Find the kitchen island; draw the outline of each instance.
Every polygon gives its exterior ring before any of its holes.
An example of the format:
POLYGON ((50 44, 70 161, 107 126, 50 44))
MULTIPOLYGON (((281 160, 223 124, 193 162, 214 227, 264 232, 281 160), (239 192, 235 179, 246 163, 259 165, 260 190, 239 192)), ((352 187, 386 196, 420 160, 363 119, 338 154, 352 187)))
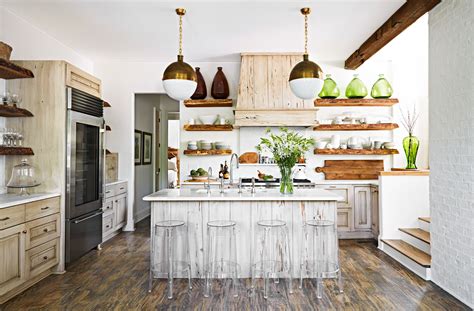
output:
MULTIPOLYGON (((288 228, 294 278, 298 276, 303 228, 304 222, 311 219, 322 219, 336 221, 337 213, 337 200, 341 199, 338 195, 322 189, 297 189, 292 195, 281 195, 277 189, 258 189, 253 194, 248 188, 239 193, 238 189, 214 190, 209 192, 205 189, 164 189, 143 198, 151 203, 151 223, 152 229, 157 222, 167 220, 183 220, 188 226, 188 233, 191 267, 193 277, 203 277, 204 256, 206 247, 206 238, 207 222, 215 220, 232 220, 236 222, 238 263, 241 267, 240 277, 246 278, 250 276, 250 266, 253 261, 256 227, 257 221, 274 219, 285 221, 288 228)), ((155 260, 160 261, 165 259, 163 252, 155 252, 155 260)))

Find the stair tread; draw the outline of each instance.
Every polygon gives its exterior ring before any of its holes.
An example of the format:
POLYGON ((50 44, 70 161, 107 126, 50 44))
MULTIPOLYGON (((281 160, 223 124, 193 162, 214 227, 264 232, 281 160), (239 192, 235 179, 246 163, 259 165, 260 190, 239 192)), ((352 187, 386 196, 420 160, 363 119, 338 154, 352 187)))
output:
POLYGON ((431 256, 417 248, 408 243, 401 240, 390 240, 382 239, 382 242, 386 244, 422 266, 426 268, 430 268, 431 264, 431 256))
POLYGON ((399 230, 412 236, 426 243, 430 244, 430 233, 427 231, 423 230, 419 228, 399 228, 399 230))
POLYGON ((425 222, 430 223, 431 223, 431 217, 419 217, 418 219, 425 222))

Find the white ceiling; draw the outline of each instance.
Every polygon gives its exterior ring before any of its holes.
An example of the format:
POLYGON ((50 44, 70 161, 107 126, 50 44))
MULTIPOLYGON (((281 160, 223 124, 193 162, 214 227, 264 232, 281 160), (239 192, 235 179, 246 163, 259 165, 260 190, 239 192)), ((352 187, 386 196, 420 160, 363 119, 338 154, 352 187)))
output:
POLYGON ((243 0, 238 1, 220 0, 209 1, 189 0, 185 1, 161 0, 148 1, 118 0, 4 0, 4 7, 36 26, 79 53, 95 61, 106 60, 145 61, 162 61, 167 62, 176 57, 177 47, 178 18, 173 10, 180 5, 188 9, 184 21, 184 54, 186 60, 195 62, 206 61, 239 61, 239 52, 283 52, 303 50, 303 18, 299 11, 302 6, 309 6, 313 9, 309 19, 309 50, 313 59, 322 60, 344 60, 404 3, 404 0, 341 0, 295 1, 243 0))

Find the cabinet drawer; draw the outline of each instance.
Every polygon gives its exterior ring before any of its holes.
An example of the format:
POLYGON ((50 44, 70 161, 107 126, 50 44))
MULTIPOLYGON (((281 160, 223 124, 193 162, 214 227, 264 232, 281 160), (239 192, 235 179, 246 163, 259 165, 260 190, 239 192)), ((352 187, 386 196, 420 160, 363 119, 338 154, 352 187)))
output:
POLYGON ((1 230, 20 224, 25 222, 25 205, 18 205, 16 206, 0 209, 0 230, 1 230))
POLYGON ((57 238, 26 251, 26 259, 25 261, 27 274, 28 278, 33 277, 55 266, 59 261, 59 238, 57 238))
POLYGON ((60 207, 59 201, 60 202, 59 198, 52 198, 50 199, 42 200, 26 204, 26 210, 25 208, 26 217, 26 221, 28 221, 43 217, 57 213, 59 213, 60 207))
POLYGON ((115 219, 114 221, 115 216, 114 213, 112 213, 103 217, 103 237, 107 236, 110 233, 114 231, 115 223, 115 219))
POLYGON ((60 235, 60 214, 53 214, 53 215, 38 219, 26 223, 27 232, 26 237, 26 249, 29 249, 59 237, 60 235))
POLYGON ((338 231, 351 231, 353 227, 352 224, 352 220, 353 218, 352 213, 352 209, 342 209, 342 208, 337 210, 337 227, 338 231))
POLYGON ((338 201, 338 208, 351 208, 353 205, 353 186, 347 185, 324 185, 322 188, 340 196, 344 198, 343 199, 338 201))
POLYGON ((105 187, 105 191, 104 195, 105 199, 115 196, 115 189, 114 185, 106 185, 105 187))
POLYGON ((111 199, 106 199, 108 200, 105 200, 103 204, 103 208, 104 214, 107 214, 111 212, 112 210, 113 212, 113 201, 115 200, 111 199))
POLYGON ((118 195, 123 194, 127 192, 127 184, 125 181, 124 183, 120 183, 115 185, 115 195, 118 195))

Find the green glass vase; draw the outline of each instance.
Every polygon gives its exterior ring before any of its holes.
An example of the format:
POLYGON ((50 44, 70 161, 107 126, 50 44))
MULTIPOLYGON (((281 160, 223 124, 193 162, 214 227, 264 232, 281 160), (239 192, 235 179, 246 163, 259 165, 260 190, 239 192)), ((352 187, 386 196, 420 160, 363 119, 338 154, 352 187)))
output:
POLYGON ((393 90, 390 84, 385 78, 383 74, 380 74, 378 79, 374 84, 371 91, 371 97, 374 98, 389 98, 393 95, 393 90))
POLYGON ((327 74, 322 88, 319 94, 317 95, 321 98, 335 98, 339 97, 340 93, 340 91, 335 81, 332 79, 330 74, 327 74))
POLYGON ((417 153, 419 148, 419 142, 418 138, 410 134, 410 135, 404 138, 403 141, 403 146, 407 161, 407 164, 406 169, 417 169, 416 162, 417 153))
POLYGON ((363 98, 367 96, 368 92, 366 87, 362 81, 358 78, 358 74, 354 74, 354 77, 351 82, 347 85, 346 89, 345 94, 347 98, 363 98))

